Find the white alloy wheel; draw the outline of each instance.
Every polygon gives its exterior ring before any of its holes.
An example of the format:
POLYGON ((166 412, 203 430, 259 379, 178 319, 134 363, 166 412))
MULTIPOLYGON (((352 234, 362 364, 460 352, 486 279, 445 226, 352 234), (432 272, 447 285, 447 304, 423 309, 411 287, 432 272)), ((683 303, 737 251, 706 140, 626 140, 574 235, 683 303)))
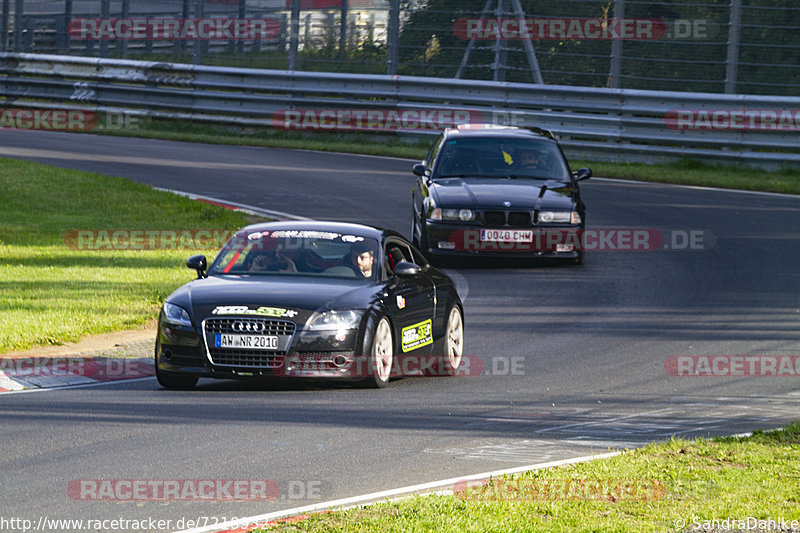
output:
POLYGON ((445 344, 445 349, 450 373, 454 374, 460 366, 463 354, 464 338, 463 321, 460 309, 456 304, 451 309, 448 319, 447 326, 445 344))
POLYGON ((372 354, 374 356, 373 363, 375 367, 373 373, 375 380, 377 386, 381 386, 389 381, 393 363, 393 338, 391 326, 387 318, 383 317, 378 324, 375 331, 372 354))

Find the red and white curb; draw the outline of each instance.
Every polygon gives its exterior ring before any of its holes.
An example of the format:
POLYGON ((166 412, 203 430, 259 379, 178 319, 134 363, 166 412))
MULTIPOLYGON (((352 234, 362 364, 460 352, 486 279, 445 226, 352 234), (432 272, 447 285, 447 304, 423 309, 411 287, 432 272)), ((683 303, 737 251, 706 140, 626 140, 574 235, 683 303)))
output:
POLYGON ((194 200, 228 209, 242 212, 247 214, 280 220, 310 220, 309 218, 295 215, 288 213, 279 211, 264 209, 254 206, 202 195, 176 190, 158 187, 153 188, 157 190, 168 192, 194 200))
POLYGON ((313 515, 387 501, 394 501, 412 496, 443 495, 452 494, 455 486, 472 481, 482 481, 501 476, 603 459, 619 455, 622 451, 615 451, 606 453, 535 464, 458 477, 356 496, 254 516, 242 518, 209 526, 183 530, 175 533, 245 533, 260 528, 267 528, 287 523, 293 523, 307 519, 313 515))
POLYGON ((82 356, 66 356, 62 357, 30 357, 0 358, 0 393, 98 384, 149 377, 155 375, 153 358, 123 359, 119 358, 82 356))

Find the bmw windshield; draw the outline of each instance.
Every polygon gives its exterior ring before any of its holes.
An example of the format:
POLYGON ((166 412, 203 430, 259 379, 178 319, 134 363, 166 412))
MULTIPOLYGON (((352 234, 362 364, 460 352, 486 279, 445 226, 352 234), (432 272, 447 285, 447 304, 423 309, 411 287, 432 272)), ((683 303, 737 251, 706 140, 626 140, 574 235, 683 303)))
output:
POLYGON ((526 178, 554 180, 567 183, 570 178, 569 170, 557 146, 550 142, 524 138, 465 137, 447 140, 441 150, 434 174, 435 178, 458 177, 526 178))

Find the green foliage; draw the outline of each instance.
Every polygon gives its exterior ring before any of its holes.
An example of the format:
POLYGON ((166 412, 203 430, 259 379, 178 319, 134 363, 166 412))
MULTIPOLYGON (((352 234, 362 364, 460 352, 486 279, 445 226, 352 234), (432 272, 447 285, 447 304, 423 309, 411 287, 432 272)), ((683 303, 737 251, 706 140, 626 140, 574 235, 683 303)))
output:
MULTIPOLYGON (((730 0, 709 0, 703 3, 677 2, 634 2, 626 5, 625 19, 661 19, 671 27, 675 21, 699 21, 701 34, 688 38, 664 38, 656 40, 623 40, 622 88, 703 92, 724 92, 725 85, 730 0)), ((738 93, 796 95, 800 80, 800 47, 796 46, 800 13, 794 0, 752 0, 743 6, 738 78, 738 93)), ((442 77, 454 77, 467 49, 468 41, 459 39, 453 31, 453 24, 460 18, 492 18, 493 14, 482 14, 485 0, 428 0, 422 8, 413 11, 401 34, 400 62, 402 74, 442 77)), ((607 87, 610 67, 612 40, 533 40, 532 42, 546 84, 607 87)), ((543 0, 522 0, 521 4, 527 18, 567 17, 572 18, 614 18, 614 2, 543 0)), ((463 78, 493 80, 494 40, 478 40, 463 78)), ((533 78, 521 41, 502 41, 508 49, 506 81, 531 82, 533 78)))

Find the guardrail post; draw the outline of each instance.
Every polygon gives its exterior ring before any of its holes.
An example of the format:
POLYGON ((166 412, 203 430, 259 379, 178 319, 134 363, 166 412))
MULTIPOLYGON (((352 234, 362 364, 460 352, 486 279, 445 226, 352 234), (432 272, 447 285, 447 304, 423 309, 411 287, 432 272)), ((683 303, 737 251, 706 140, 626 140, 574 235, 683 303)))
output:
MULTIPOLYGON (((280 16, 280 33, 279 38, 278 47, 280 51, 287 51, 288 39, 288 16, 283 12, 280 16)), ((260 43, 258 49, 260 51, 260 43)))
MULTIPOLYGON (((238 17, 240 19, 246 18, 246 0, 239 0, 238 17)), ((244 41, 239 39, 236 43, 236 51, 240 54, 244 52, 244 41)))
MULTIPOLYGON (((610 64, 609 83, 609 88, 621 88, 621 78, 623 47, 623 41, 618 38, 612 41, 611 60, 610 64)), ((625 0, 614 0, 614 19, 617 21, 625 17, 625 0)))
MULTIPOLYGON (((129 18, 130 12, 130 0, 122 0, 121 18, 125 19, 129 18)), ((126 57, 128 45, 127 40, 123 39, 119 43, 119 49, 121 57, 124 58, 126 57)))
POLYGON ((24 33, 25 39, 25 44, 24 48, 25 52, 31 52, 33 48, 34 43, 35 29, 35 19, 29 16, 24 18, 25 24, 24 23, 25 29, 24 33))
POLYGON ((340 17, 341 21, 340 28, 340 53, 344 54, 347 47, 347 34, 348 30, 347 26, 348 16, 348 0, 341 0, 341 13, 340 17))
POLYGON ((3 9, 2 18, 0 21, 0 32, 2 36, 0 43, 0 48, 3 51, 7 51, 8 45, 9 20, 10 0, 3 0, 2 9, 3 9))
POLYGON ((738 69, 738 65, 740 38, 741 16, 741 0, 731 0, 730 5, 729 28, 729 34, 727 50, 725 93, 737 93, 738 69))
MULTIPOLYGON (((190 17, 191 4, 191 0, 183 0, 181 18, 185 20, 190 17)), ((187 51, 187 44, 185 39, 179 39, 175 41, 178 55, 182 57, 187 51)))
POLYGON ((290 31, 289 42, 288 70, 293 71, 297 69, 299 37, 300 13, 300 0, 292 0, 291 9, 290 31))
POLYGON ((65 53, 69 54, 71 47, 71 37, 69 33, 69 28, 72 17, 73 4, 73 0, 65 0, 65 5, 63 21, 63 27, 59 29, 59 33, 60 37, 58 47, 65 53))
POLYGON ((24 7, 24 0, 15 0, 14 25, 13 44, 15 52, 22 52, 22 35, 23 29, 24 7))
POLYGON ((387 75, 397 75, 399 58, 399 27, 400 5, 400 0, 390 0, 390 6, 387 24, 387 75))
MULTIPOLYGON (((101 0, 101 18, 106 19, 110 18, 110 0, 101 0)), ((105 39, 101 39, 99 45, 99 56, 104 59, 108 54, 108 48, 109 42, 105 39)))
MULTIPOLYGON (((193 64, 202 64, 203 56, 203 41, 199 39, 195 39, 193 46, 193 64)), ((197 19, 204 17, 204 0, 196 0, 195 7, 194 18, 197 19)))

